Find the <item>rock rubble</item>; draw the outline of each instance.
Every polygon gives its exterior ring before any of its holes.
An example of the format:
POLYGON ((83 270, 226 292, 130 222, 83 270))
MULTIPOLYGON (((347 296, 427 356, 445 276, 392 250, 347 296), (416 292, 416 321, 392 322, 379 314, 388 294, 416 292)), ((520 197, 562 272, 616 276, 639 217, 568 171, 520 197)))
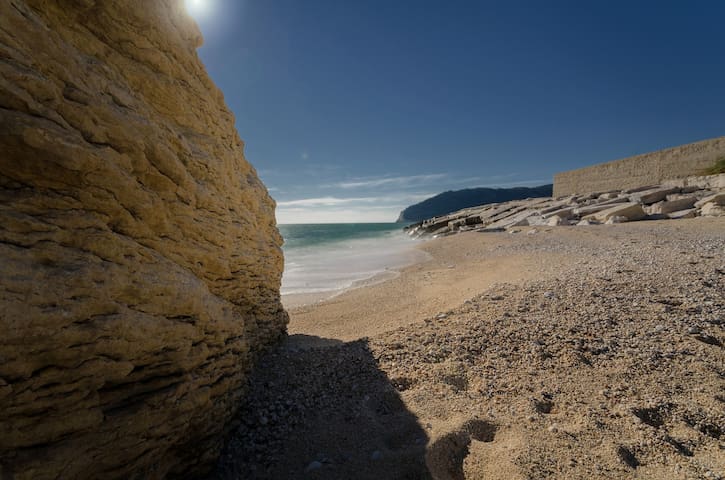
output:
POLYGON ((725 214, 725 174, 673 180, 661 185, 645 186, 633 189, 591 193, 586 195, 573 195, 556 198, 533 198, 464 209, 444 216, 432 218, 406 227, 406 231, 412 236, 442 236, 464 231, 499 231, 522 226, 539 226, 588 225, 610 223, 621 223, 630 221, 691 218, 698 216, 719 216, 725 214))

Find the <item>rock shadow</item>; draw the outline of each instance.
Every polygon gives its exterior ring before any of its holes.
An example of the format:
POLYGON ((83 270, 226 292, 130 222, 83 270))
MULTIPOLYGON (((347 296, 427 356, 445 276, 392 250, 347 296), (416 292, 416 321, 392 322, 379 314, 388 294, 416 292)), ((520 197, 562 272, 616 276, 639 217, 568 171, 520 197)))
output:
POLYGON ((295 335, 260 359, 250 378, 249 389, 246 395, 232 435, 209 480, 244 479, 373 479, 415 480, 431 478, 425 462, 425 454, 428 437, 415 416, 408 410, 388 377, 380 369, 365 340, 346 343, 317 337, 295 335))

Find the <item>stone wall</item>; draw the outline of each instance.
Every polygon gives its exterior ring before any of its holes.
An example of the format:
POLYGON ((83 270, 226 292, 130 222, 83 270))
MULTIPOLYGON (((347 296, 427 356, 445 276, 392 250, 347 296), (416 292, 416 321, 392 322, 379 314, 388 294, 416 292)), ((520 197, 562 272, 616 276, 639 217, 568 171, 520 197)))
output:
POLYGON ((243 154, 243 146, 221 93, 210 81, 195 51, 202 41, 197 27, 184 10, 182 0, 3 0, 0 4, 0 334, 0 478, 29 479, 85 478, 161 478, 194 476, 216 459, 225 429, 236 410, 255 354, 284 335, 287 316, 280 303, 279 288, 283 265, 280 236, 274 222, 274 203, 243 154))
POLYGON ((725 156, 725 136, 644 154, 583 168, 559 173, 554 176, 554 185, 553 196, 558 197, 572 194, 625 189, 648 185, 657 185, 665 180, 696 175, 713 164, 719 158, 725 156))

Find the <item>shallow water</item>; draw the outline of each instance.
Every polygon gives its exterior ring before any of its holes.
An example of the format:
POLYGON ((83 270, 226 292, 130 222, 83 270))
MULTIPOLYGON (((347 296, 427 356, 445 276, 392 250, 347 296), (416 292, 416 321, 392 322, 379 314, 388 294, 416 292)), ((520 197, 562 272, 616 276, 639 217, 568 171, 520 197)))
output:
POLYGON ((403 232, 401 224, 391 223, 374 224, 290 224, 278 226, 285 241, 283 248, 285 257, 285 266, 281 290, 282 295, 293 294, 326 292, 346 289, 363 280, 368 279, 388 270, 394 270, 414 262, 418 255, 412 247, 417 243, 403 232))

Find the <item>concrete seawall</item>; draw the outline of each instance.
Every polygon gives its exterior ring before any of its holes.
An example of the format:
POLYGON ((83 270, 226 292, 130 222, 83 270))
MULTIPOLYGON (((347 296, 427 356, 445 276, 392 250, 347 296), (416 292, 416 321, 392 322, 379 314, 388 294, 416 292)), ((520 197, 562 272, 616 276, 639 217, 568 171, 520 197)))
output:
POLYGON ((725 136, 666 149, 556 174, 554 178, 553 196, 557 197, 572 194, 624 189, 661 183, 665 180, 696 175, 712 165, 719 157, 725 157, 725 136))

